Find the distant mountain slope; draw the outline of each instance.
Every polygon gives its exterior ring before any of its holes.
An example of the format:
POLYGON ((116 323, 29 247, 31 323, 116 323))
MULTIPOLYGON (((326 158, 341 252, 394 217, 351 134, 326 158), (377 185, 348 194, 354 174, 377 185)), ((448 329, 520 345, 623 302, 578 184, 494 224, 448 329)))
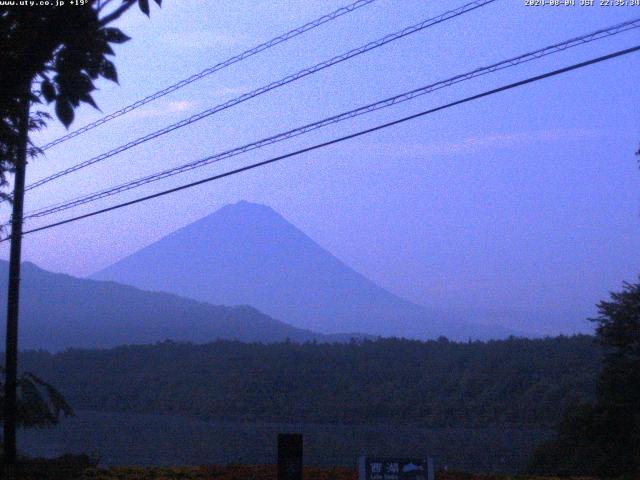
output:
POLYGON ((506 337, 510 332, 503 328, 468 324, 453 321, 436 312, 402 299, 375 284, 340 261, 269 207, 242 201, 224 208, 173 233, 93 275, 94 279, 118 281, 147 290, 172 292, 187 297, 218 304, 247 304, 298 327, 326 333, 358 331, 377 335, 431 338, 443 335, 458 339, 477 338, 481 339, 506 337))
MULTIPOLYGON (((263 342, 281 341, 289 338, 294 341, 345 341, 348 336, 326 336, 296 328, 274 319, 249 306, 228 307, 212 305, 166 293, 146 292, 130 286, 77 278, 45 271, 30 263, 23 263, 22 270, 19 334, 21 349, 61 350, 69 347, 104 348, 127 344, 152 343, 169 339, 174 341, 209 342, 219 338, 263 342)), ((6 312, 6 298, 8 263, 0 260, 0 307, 6 312)), ((5 328, 1 328, 0 338, 4 347, 5 328)))

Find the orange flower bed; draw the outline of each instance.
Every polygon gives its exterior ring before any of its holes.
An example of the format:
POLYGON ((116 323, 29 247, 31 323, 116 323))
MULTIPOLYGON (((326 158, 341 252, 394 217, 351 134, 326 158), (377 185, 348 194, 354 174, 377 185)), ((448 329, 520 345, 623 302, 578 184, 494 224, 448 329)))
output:
MULTIPOLYGON (((128 467, 90 468, 77 475, 69 475, 68 472, 58 471, 55 467, 49 466, 36 472, 31 472, 25 476, 20 476, 20 480, 75 480, 222 480, 277 480, 277 467, 272 465, 240 465, 212 466, 195 467, 128 467)), ((333 467, 326 468, 314 467, 304 467, 304 480, 357 480, 358 476, 355 468, 333 467)), ((439 472, 436 476, 437 480, 509 480, 515 478, 508 476, 486 475, 457 472, 439 472)), ((535 480, 537 478, 518 476, 517 480, 535 480)), ((539 478, 536 480, 558 480, 550 477, 539 478)), ((572 480, 590 480, 576 478, 572 480)))
MULTIPOLYGON (((166 468, 118 467, 103 469, 90 469, 85 472, 82 480, 180 480, 184 479, 203 480, 277 480, 277 470, 275 466, 230 465, 225 466, 181 467, 166 468)), ((329 468, 323 468, 305 467, 304 472, 304 480, 357 480, 357 474, 355 469, 337 467, 329 468)))
MULTIPOLYGON (((82 480, 180 480, 184 479, 205 480, 277 480, 277 470, 275 466, 269 465, 256 466, 246 465, 230 465, 224 466, 186 467, 164 468, 119 467, 106 469, 95 469, 86 472, 82 480)), ((358 480, 358 474, 356 468, 330 467, 332 468, 304 467, 304 480, 358 480)), ((436 476, 437 480, 508 480, 514 477, 506 476, 486 475, 457 472, 439 472, 436 476)), ((518 476, 518 480, 537 480, 533 477, 526 477, 518 476)), ((539 480, 554 480, 553 478, 547 477, 539 480)), ((587 479, 573 479, 577 480, 589 480, 587 479)))

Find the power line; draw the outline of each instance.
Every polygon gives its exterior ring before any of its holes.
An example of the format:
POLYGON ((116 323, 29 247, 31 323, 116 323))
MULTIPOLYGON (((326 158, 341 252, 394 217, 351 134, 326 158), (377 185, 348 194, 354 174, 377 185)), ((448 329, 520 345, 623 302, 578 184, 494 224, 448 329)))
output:
POLYGON ((416 89, 306 125, 229 150, 127 182, 113 187, 40 208, 25 215, 25 219, 43 217, 136 188, 146 184, 166 178, 214 163, 240 154, 285 140, 342 121, 401 103, 446 87, 490 73, 512 67, 562 51, 573 47, 618 34, 625 31, 640 27, 640 19, 635 19, 540 49, 456 76, 416 89))
POLYGON ((448 11, 436 17, 431 18, 362 46, 305 69, 235 98, 151 133, 116 148, 47 177, 27 186, 26 191, 36 188, 61 177, 116 155, 136 146, 193 123, 226 109, 315 73, 329 67, 340 63, 394 41, 448 20, 459 16, 491 3, 497 0, 476 0, 454 10, 448 11))
MULTIPOLYGON (((98 210, 29 230, 23 232, 23 235, 52 228, 119 209, 200 185, 247 171, 335 144, 371 133, 446 109, 528 84, 611 59, 632 53, 640 50, 640 45, 619 51, 539 75, 478 94, 434 108, 344 136, 282 155, 193 182, 98 210)), ((0 242, 8 241, 12 237, 5 237, 0 242)))
POLYGON ((157 99, 161 98, 179 89, 227 67, 246 59, 261 52, 300 35, 319 26, 343 16, 371 3, 377 0, 359 0, 353 3, 322 16, 308 23, 232 57, 150 95, 84 126, 40 147, 43 151, 70 139, 80 135, 157 99))

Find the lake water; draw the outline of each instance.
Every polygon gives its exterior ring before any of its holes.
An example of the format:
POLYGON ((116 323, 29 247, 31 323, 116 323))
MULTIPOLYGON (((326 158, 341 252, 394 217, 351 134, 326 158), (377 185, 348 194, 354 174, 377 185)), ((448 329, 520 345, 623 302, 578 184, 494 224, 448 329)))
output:
POLYGON ((19 450, 33 456, 51 457, 67 453, 97 454, 102 465, 153 465, 157 466, 241 463, 250 464, 274 464, 276 457, 276 439, 278 433, 302 433, 304 437, 304 462, 309 465, 330 465, 355 466, 358 456, 362 454, 390 456, 433 456, 438 466, 480 472, 513 473, 524 467, 536 445, 550 437, 551 431, 542 429, 506 427, 478 428, 423 428, 419 426, 286 424, 223 422, 208 422, 177 416, 79 411, 75 418, 66 419, 52 429, 23 431, 18 434, 19 450))

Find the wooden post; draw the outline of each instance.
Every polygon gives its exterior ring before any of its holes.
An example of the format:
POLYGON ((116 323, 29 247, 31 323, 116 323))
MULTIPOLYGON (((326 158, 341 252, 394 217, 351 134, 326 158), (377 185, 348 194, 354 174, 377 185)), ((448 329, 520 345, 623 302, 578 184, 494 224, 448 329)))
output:
POLYGON ((5 358, 4 421, 3 429, 4 459, 5 466, 12 470, 17 461, 16 437, 17 411, 17 363, 18 341, 18 322, 21 252, 25 178, 26 171, 28 132, 29 127, 30 89, 30 84, 28 94, 23 99, 23 110, 19 119, 19 135, 15 161, 15 169, 10 256, 7 307, 6 342, 5 358))
POLYGON ((301 434, 278 434, 278 480, 302 480, 303 476, 303 438, 301 434))

